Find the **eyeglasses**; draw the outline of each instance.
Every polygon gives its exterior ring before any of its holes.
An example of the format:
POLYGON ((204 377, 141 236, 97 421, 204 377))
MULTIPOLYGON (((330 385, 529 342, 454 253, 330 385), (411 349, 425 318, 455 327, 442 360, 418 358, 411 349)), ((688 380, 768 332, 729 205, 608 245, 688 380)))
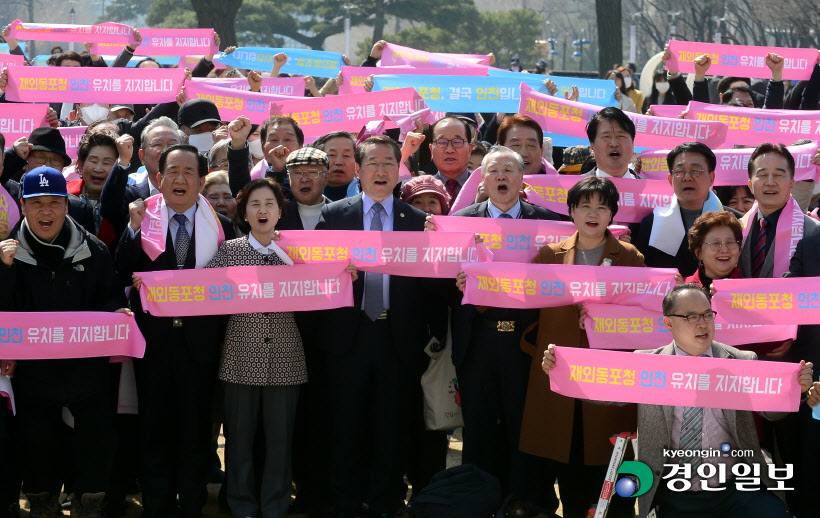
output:
POLYGON ((710 246, 711 250, 716 252, 721 250, 723 247, 727 250, 737 250, 739 247, 739 241, 727 241, 725 242, 715 241, 713 242, 705 242, 704 244, 710 246))
POLYGON ((363 164, 366 168, 374 170, 378 170, 382 168, 387 172, 395 170, 399 168, 399 164, 394 162, 376 163, 378 162, 368 162, 363 164))
POLYGON ((317 179, 327 171, 321 170, 307 170, 305 171, 288 171, 288 173, 292 178, 296 180, 300 179, 304 176, 310 179, 317 179))
POLYGON ((672 171, 673 176, 677 179, 682 179, 688 174, 694 179, 698 178, 703 175, 705 171, 699 168, 695 168, 688 170, 683 169, 679 168, 672 171))
POLYGON ((444 138, 440 138, 434 141, 436 147, 441 148, 447 148, 448 144, 452 144, 452 147, 456 149, 462 148, 467 142, 467 140, 459 138, 451 139, 449 140, 444 138))
POLYGON ((705 323, 709 323, 714 322, 717 311, 709 310, 705 312, 700 314, 691 314, 685 315, 671 314, 666 316, 673 317, 686 318, 690 325, 695 325, 699 323, 702 318, 705 323))
POLYGON ((43 155, 38 153, 36 154, 29 155, 28 160, 30 162, 41 165, 47 165, 56 169, 62 170, 65 165, 65 162, 62 156, 57 155, 53 156, 47 155, 43 155))

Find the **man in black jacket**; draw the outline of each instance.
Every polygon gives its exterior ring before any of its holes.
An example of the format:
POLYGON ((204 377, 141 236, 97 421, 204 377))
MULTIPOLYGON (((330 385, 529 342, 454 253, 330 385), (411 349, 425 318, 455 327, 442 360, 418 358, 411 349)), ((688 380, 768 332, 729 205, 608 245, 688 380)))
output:
MULTIPOLYGON (((199 517, 205 500, 210 448, 211 404, 219 357, 219 346, 224 336, 226 319, 212 316, 176 318, 155 317, 143 312, 137 288, 132 290, 129 298, 139 326, 146 340, 146 356, 134 362, 140 411, 140 429, 142 464, 143 518, 169 517, 177 493, 183 518, 199 517)), ((141 226, 146 213, 146 203, 139 198, 130 204, 130 223, 123 234, 116 255, 116 262, 122 281, 130 284, 135 273, 148 271, 188 269, 206 265, 216 252, 218 240, 208 218, 216 217, 226 239, 234 239, 233 225, 226 217, 215 213, 199 194, 207 172, 207 161, 190 145, 173 145, 164 150, 159 159, 158 183, 161 199, 152 198, 166 208, 160 217, 168 222, 164 250, 152 260, 143 244, 141 226), (206 240, 211 246, 201 246, 206 240)), ((141 286, 137 277, 135 287, 141 286)))
MULTIPOLYGON (((59 466, 62 458, 60 428, 62 407, 68 407, 75 420, 72 457, 76 473, 74 488, 78 496, 73 502, 72 516, 98 516, 108 482, 114 443, 111 394, 109 390, 108 358, 80 358, 74 359, 19 361, 13 381, 18 412, 16 417, 20 450, 25 452, 25 461, 22 465, 25 492, 30 503, 32 517, 53 516, 62 483, 59 466)), ((11 239, 0 242, 0 290, 3 294, 0 310, 28 312, 59 311, 130 311, 123 309, 125 300, 113 266, 113 262, 104 244, 69 218, 66 183, 59 170, 42 165, 28 172, 23 181, 22 208, 24 217, 18 230, 11 239)))

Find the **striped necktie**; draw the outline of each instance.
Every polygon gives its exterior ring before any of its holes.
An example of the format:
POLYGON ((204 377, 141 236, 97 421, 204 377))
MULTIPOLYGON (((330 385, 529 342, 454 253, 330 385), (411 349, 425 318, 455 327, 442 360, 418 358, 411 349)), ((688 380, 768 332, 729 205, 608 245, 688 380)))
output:
POLYGON ((766 245, 767 241, 766 230, 767 223, 765 219, 761 217, 759 220, 760 225, 760 229, 752 251, 752 277, 756 278, 760 277, 761 270, 766 257, 766 245))
POLYGON ((187 218, 184 214, 175 214, 173 217, 178 224, 175 241, 175 253, 177 261, 177 265, 178 269, 182 269, 184 266, 190 244, 190 237, 185 225, 187 218))

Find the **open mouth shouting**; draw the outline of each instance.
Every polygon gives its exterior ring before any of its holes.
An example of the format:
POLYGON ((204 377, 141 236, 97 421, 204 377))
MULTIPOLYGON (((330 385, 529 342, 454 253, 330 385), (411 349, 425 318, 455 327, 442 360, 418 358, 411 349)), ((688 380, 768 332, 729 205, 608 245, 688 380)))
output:
POLYGON ((38 218, 37 223, 41 230, 45 231, 46 232, 52 229, 55 223, 53 219, 39 219, 38 218))
POLYGON ((591 229, 596 229, 600 227, 600 223, 596 220, 589 220, 585 222, 586 226, 591 229))
POLYGON ((175 188, 171 191, 174 196, 183 197, 187 194, 187 189, 183 188, 175 188))

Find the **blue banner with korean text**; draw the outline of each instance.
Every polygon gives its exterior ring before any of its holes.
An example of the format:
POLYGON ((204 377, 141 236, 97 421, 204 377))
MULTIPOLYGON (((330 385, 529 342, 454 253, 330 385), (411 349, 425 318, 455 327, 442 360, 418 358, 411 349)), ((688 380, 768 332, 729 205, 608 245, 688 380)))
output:
POLYGON ((273 66, 275 55, 283 51, 287 56, 289 61, 280 69, 281 73, 322 77, 335 77, 340 71, 343 64, 342 54, 316 50, 285 48, 239 47, 229 54, 221 53, 214 60, 226 65, 241 69, 249 69, 263 71, 270 71, 273 66))

